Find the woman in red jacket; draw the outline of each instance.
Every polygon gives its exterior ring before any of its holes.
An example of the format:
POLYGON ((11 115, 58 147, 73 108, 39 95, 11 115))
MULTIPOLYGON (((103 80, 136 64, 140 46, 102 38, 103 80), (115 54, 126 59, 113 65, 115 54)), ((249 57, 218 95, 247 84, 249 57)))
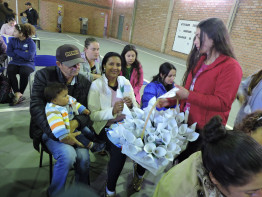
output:
MULTIPOLYGON (((194 43, 194 45, 188 58, 187 65, 187 69, 184 75, 183 82, 183 87, 177 86, 179 89, 175 98, 161 100, 159 106, 163 107, 165 106, 172 105, 175 99, 179 99, 181 111, 189 110, 189 117, 188 121, 189 125, 197 121, 198 130, 202 129, 205 124, 215 115, 221 116, 223 125, 226 124, 232 104, 235 98, 242 76, 242 70, 234 55, 228 32, 222 20, 217 18, 210 18, 200 22, 197 27, 194 43)), ((189 155, 198 150, 201 139, 200 139, 193 143, 189 143, 187 150, 180 155, 178 159, 182 160, 186 159, 189 155)))
POLYGON ((122 70, 121 75, 122 75, 127 79, 129 80, 133 88, 137 103, 140 104, 141 102, 140 90, 143 84, 143 71, 142 66, 138 60, 137 59, 137 51, 134 45, 126 45, 123 50, 121 54, 122 60, 123 61, 122 66, 122 70))

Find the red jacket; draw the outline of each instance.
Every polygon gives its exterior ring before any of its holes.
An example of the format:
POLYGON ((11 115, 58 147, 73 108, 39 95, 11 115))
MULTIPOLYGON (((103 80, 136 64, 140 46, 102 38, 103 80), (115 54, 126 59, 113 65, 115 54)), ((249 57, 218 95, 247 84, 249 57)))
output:
MULTIPOLYGON (((183 110, 185 105, 186 101, 190 103, 189 121, 188 119, 189 126, 196 121, 199 129, 203 128, 206 123, 215 115, 220 115, 223 120, 223 124, 226 125, 231 107, 232 104, 236 96, 238 88, 240 84, 242 76, 242 70, 238 62, 234 59, 230 57, 224 55, 220 55, 217 59, 204 70, 198 77, 196 81, 194 86, 194 90, 190 92, 187 100, 181 100, 180 105, 181 112, 183 110)), ((188 76, 186 81, 185 88, 189 90, 192 80, 192 71, 188 76)), ((199 61, 194 71, 195 74, 203 63, 206 57, 202 56, 199 61)))
MULTIPOLYGON (((141 64, 139 64, 140 77, 138 79, 138 74, 136 69, 133 69, 130 77, 130 82, 133 88, 137 103, 140 104, 141 102, 140 90, 143 84, 143 70, 141 64)), ((120 74, 122 77, 122 72, 120 74)))

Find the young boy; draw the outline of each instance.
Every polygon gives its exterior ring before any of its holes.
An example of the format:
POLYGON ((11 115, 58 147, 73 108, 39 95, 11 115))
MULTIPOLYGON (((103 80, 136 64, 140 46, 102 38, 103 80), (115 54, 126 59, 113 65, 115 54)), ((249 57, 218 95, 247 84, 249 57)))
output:
POLYGON ((24 12, 23 11, 21 18, 21 23, 24 24, 28 23, 27 14, 24 12))
MULTIPOLYGON (((47 102, 45 110, 48 122, 53 133, 55 137, 61 141, 70 131, 70 122, 74 117, 76 115, 80 114, 84 114, 89 115, 90 111, 84 106, 77 102, 76 99, 68 95, 68 90, 66 85, 61 83, 52 83, 45 88, 44 94, 47 102)), ((94 139, 94 135, 88 127, 86 127, 82 130, 80 135, 76 136, 76 139, 93 152, 97 152, 102 151, 105 147, 105 143, 101 143, 101 144, 90 141, 94 139)), ((72 132, 76 132, 76 130, 72 132)))

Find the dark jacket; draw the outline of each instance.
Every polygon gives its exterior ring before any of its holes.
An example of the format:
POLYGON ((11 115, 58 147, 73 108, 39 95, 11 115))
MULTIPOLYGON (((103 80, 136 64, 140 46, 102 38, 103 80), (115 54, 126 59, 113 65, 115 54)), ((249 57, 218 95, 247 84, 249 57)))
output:
POLYGON ((38 14, 36 10, 32 8, 29 12, 29 9, 25 10, 24 12, 20 13, 20 16, 23 16, 23 13, 26 13, 27 15, 28 23, 32 24, 33 25, 37 25, 38 14))
POLYGON ((7 58, 6 51, 7 47, 2 37, 0 35, 0 63, 1 63, 7 58))
POLYGON ((8 11, 4 5, 5 4, 0 3, 0 21, 1 23, 5 23, 6 19, 6 16, 13 14, 13 12, 12 11, 8 11))
MULTIPOLYGON (((46 101, 44 97, 44 89, 48 84, 56 82, 66 84, 66 80, 61 71, 56 65, 51 67, 47 67, 36 72, 31 96, 30 107, 31 120, 30 125, 30 136, 33 140, 34 148, 39 151, 39 144, 40 144, 43 132, 44 132, 50 137, 55 140, 59 140, 54 137, 47 121, 45 111, 46 101)), ((91 84, 89 80, 82 75, 78 74, 75 85, 68 85, 68 94, 74 97, 78 102, 87 107, 87 98, 89 90, 91 84)), ((92 123, 89 118, 89 116, 83 115, 77 115, 73 118, 78 121, 79 125, 77 129, 81 131, 83 127, 87 126, 91 127, 92 123)))
POLYGON ((36 54, 36 45, 32 39, 30 37, 22 41, 20 39, 13 37, 14 38, 10 38, 9 41, 7 48, 7 55, 13 58, 12 59, 9 63, 10 64, 12 64, 22 66, 27 66, 33 69, 34 71, 35 67, 35 63, 34 59, 36 54))

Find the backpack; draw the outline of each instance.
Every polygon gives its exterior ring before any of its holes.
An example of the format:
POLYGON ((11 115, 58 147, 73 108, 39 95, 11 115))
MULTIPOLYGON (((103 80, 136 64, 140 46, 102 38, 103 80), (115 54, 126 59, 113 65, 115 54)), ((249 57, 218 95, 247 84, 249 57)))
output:
POLYGON ((0 73, 0 103, 11 103, 13 99, 14 95, 12 91, 11 86, 9 82, 9 79, 4 74, 3 72, 1 75, 0 73))

